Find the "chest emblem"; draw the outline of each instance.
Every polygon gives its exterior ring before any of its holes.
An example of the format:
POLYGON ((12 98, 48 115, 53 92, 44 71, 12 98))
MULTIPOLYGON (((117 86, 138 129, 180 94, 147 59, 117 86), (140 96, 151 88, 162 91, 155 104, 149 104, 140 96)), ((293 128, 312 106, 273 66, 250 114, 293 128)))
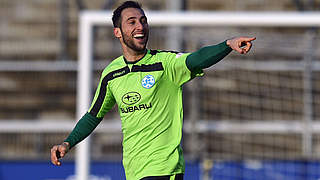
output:
POLYGON ((155 84, 155 80, 153 76, 151 75, 147 75, 142 79, 142 83, 141 83, 144 88, 149 89, 155 84))
POLYGON ((126 93, 124 96, 123 94, 122 101, 123 103, 129 105, 135 104, 136 103, 141 99, 141 95, 137 92, 130 92, 126 93))

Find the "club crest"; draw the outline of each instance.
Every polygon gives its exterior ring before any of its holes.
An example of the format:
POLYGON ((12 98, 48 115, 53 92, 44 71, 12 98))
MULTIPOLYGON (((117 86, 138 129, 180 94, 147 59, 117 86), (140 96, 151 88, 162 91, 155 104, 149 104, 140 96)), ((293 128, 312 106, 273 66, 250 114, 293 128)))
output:
POLYGON ((150 89, 155 84, 155 80, 153 76, 151 75, 146 75, 142 80, 142 86, 147 89, 150 89))

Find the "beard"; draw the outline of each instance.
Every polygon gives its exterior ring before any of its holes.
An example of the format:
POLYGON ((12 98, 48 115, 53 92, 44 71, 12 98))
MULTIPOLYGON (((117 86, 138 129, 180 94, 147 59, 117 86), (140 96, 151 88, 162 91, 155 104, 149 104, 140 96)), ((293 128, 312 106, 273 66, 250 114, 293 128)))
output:
POLYGON ((142 43, 135 42, 133 37, 129 36, 128 36, 123 32, 121 28, 120 29, 123 37, 123 41, 126 46, 127 46, 131 49, 137 52, 141 52, 145 50, 146 48, 146 47, 148 40, 148 33, 146 33, 144 39, 145 37, 145 41, 142 43))

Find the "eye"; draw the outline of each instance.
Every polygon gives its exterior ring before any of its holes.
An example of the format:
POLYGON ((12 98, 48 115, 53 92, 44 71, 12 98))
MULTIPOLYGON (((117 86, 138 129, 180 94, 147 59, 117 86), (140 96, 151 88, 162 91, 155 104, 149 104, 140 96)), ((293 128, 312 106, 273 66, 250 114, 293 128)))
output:
POLYGON ((147 19, 146 18, 142 18, 141 21, 142 24, 147 24, 147 19))

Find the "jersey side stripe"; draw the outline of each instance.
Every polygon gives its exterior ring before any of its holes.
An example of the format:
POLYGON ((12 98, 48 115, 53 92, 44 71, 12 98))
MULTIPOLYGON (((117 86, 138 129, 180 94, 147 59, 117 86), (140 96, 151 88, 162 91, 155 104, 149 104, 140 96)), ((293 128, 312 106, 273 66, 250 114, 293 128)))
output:
POLYGON ((113 71, 107 74, 103 79, 100 86, 100 89, 98 97, 95 102, 92 109, 91 108, 90 114, 96 117, 100 110, 106 95, 107 90, 107 86, 109 81, 122 76, 129 73, 130 71, 130 70, 126 65, 126 67, 113 71))

